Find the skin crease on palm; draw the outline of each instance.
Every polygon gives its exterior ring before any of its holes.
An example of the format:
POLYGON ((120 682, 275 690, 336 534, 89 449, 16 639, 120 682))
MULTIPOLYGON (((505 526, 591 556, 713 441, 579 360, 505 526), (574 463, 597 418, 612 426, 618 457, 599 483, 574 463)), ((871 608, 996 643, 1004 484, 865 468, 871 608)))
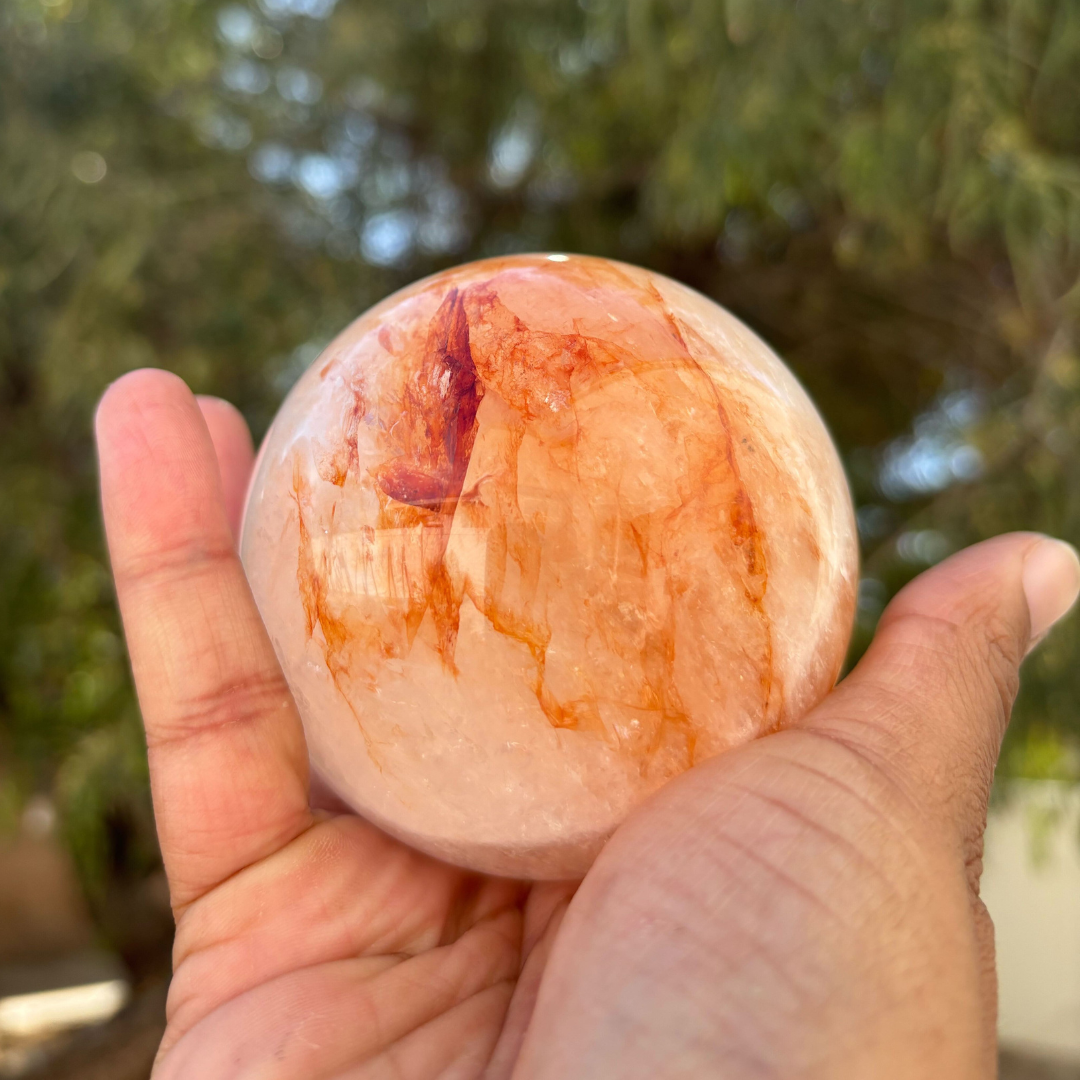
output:
POLYGON ((104 513, 120 604, 146 728, 157 823, 178 927, 167 1025, 154 1080, 508 1080, 591 1080, 984 1078, 995 1075, 994 928, 978 897, 982 834, 994 765, 1026 652, 1071 605, 1080 586, 1080 564, 1070 546, 1033 534, 1010 534, 962 551, 914 581, 890 604, 867 656, 822 704, 795 726, 699 765, 665 787, 619 829, 582 883, 535 885, 477 877, 422 856, 311 794, 301 725, 234 551, 234 537, 252 459, 251 437, 237 411, 217 399, 198 399, 173 375, 151 370, 128 374, 107 391, 96 417, 104 513))

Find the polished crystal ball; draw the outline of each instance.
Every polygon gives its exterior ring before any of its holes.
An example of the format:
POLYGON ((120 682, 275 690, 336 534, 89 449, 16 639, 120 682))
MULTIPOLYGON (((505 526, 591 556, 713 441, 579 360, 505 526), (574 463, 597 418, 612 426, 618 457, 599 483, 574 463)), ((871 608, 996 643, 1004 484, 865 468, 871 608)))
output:
POLYGON ((530 878, 581 876, 617 825, 654 790, 699 762, 794 722, 830 691, 841 667, 853 617, 858 555, 851 500, 840 463, 820 416, 793 376, 762 341, 716 303, 663 276, 620 263, 575 255, 527 255, 471 263, 413 284, 367 312, 336 338, 291 391, 265 439, 246 508, 241 551, 251 587, 302 715, 313 769, 338 796, 384 830, 433 855, 484 872, 530 878))

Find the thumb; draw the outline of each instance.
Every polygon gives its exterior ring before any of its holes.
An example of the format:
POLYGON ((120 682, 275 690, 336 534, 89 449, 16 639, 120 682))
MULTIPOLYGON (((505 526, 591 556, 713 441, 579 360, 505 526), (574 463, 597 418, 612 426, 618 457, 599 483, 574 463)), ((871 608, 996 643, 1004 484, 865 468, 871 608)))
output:
POLYGON ((833 737, 869 759, 918 805, 954 823, 964 844, 977 844, 983 826, 994 768, 1017 688, 1022 658, 1074 604, 1080 587, 1080 561, 1074 548, 1061 541, 1028 532, 1004 535, 968 548, 920 576, 901 591, 885 611, 870 649, 848 678, 798 726, 833 737))

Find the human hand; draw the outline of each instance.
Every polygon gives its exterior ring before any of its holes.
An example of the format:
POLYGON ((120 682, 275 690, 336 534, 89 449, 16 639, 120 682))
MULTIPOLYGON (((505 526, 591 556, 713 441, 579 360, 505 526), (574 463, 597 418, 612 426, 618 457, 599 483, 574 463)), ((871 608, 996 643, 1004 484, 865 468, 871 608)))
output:
POLYGON ((993 769, 1024 653, 1072 603, 1080 586, 1080 565, 1071 549, 1031 533, 1000 537, 960 553, 913 582, 888 608, 868 655, 826 701, 795 726, 699 765, 661 790, 617 832, 581 885, 518 883, 468 874, 419 855, 351 815, 311 809, 301 724, 235 554, 233 540, 252 459, 250 436, 235 409, 211 398, 197 402, 177 378, 145 370, 124 377, 105 394, 97 420, 104 513, 117 588, 146 729, 156 816, 177 926, 168 1022, 154 1077, 280 1080, 467 1080, 743 1078, 973 1078, 993 1075, 995 1000, 992 927, 977 895, 982 832, 993 769))

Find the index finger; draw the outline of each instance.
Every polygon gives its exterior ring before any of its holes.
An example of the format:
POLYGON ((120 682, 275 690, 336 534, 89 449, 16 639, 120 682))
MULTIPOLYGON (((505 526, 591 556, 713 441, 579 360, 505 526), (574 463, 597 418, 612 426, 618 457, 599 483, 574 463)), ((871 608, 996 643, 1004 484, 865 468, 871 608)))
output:
POLYGON ((96 421, 104 516, 114 576, 146 732, 156 819, 175 909, 180 909, 240 869, 276 851, 310 824, 306 751, 299 717, 235 552, 213 443, 196 401, 182 380, 163 371, 145 370, 129 374, 110 386, 99 407, 96 421))
POLYGON ((238 542, 246 492, 254 461, 254 451, 249 430, 241 413, 230 403, 220 398, 200 395, 196 400, 211 437, 220 473, 226 514, 234 536, 238 542))

